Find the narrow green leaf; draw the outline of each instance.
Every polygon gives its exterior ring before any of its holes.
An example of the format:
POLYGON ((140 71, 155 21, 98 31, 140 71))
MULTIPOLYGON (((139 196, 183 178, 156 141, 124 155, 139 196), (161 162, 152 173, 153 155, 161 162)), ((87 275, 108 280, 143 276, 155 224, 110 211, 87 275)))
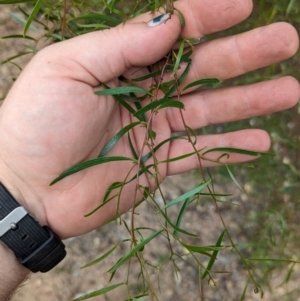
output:
MULTIPOLYGON (((175 224, 177 228, 180 228, 180 226, 184 213, 186 210, 186 209, 193 198, 194 197, 189 197, 191 198, 187 198, 184 202, 181 208, 177 218, 176 224, 175 224)), ((173 235, 176 236, 178 231, 176 230, 174 230, 173 235)))
POLYGON ((146 75, 136 78, 131 78, 132 81, 142 81, 147 79, 150 78, 157 76, 161 74, 161 70, 156 70, 158 71, 151 72, 146 75))
POLYGON ((163 108, 170 107, 178 108, 180 109, 184 109, 184 105, 181 101, 173 100, 169 100, 165 102, 158 107, 159 110, 163 108))
POLYGON ((247 289, 249 282, 249 277, 244 288, 242 295, 240 299, 240 301, 244 301, 245 299, 247 289))
POLYGON ((189 72, 189 71, 191 67, 191 62, 189 62, 186 67, 183 73, 182 74, 179 78, 177 83, 175 83, 165 95, 164 98, 169 98, 172 94, 176 92, 177 88, 184 80, 189 72))
MULTIPOLYGON (((117 194, 116 194, 109 198, 110 195, 112 191, 125 185, 131 182, 141 175, 146 172, 149 172, 151 176, 152 174, 148 170, 154 166, 154 164, 150 164, 141 168, 138 173, 133 176, 129 181, 125 182, 115 182, 109 186, 103 199, 103 201, 100 205, 95 208, 90 212, 84 215, 86 217, 91 215, 101 208, 117 196, 119 195, 117 194)), ((142 199, 141 202, 143 201, 142 199)))
POLYGON ((112 148, 124 135, 125 134, 134 127, 138 125, 141 125, 141 122, 139 121, 130 124, 121 129, 106 145, 102 150, 98 157, 102 157, 106 155, 112 148))
POLYGON ((7 62, 15 66, 21 71, 22 71, 22 68, 17 64, 14 62, 11 61, 7 62))
POLYGON ((91 13, 83 15, 76 17, 75 17, 69 20, 68 22, 80 20, 97 20, 111 23, 115 25, 118 25, 123 22, 122 21, 118 19, 114 18, 110 16, 97 13, 91 13))
POLYGON ((28 30, 30 26, 40 9, 41 5, 42 5, 44 0, 37 0, 37 1, 27 20, 23 31, 23 36, 26 36, 27 30, 28 30))
POLYGON ((295 263, 293 263, 290 268, 285 278, 284 282, 287 283, 288 283, 292 275, 294 269, 295 263))
MULTIPOLYGON (((173 80, 166 82, 162 82, 159 87, 160 90, 165 93, 165 98, 167 98, 170 96, 167 96, 167 93, 171 90, 169 89, 174 88, 175 82, 175 80, 173 80)), ((174 91, 176 90, 176 86, 175 85, 175 89, 174 91)))
MULTIPOLYGON (((112 96, 114 97, 114 99, 121 105, 126 109, 133 115, 134 115, 136 111, 123 99, 126 99, 127 95, 122 94, 122 98, 121 95, 116 94, 112 96)), ((140 121, 144 121, 145 118, 143 114, 140 114, 136 115, 136 118, 140 120, 140 121)), ((108 86, 104 85, 107 90, 111 89, 108 86)), ((128 92, 131 94, 134 92, 128 92)), ((104 89, 103 91, 105 91, 104 89)), ((101 92, 100 90, 99 92, 101 92)))
POLYGON ((184 87, 182 91, 184 91, 189 88, 201 85, 208 84, 217 84, 221 82, 217 79, 215 78, 206 78, 204 79, 197 80, 191 83, 184 87))
POLYGON ((188 43, 188 44, 193 46, 196 45, 200 44, 201 42, 201 38, 185 38, 186 43, 188 43))
POLYGON ((200 152, 203 149, 199 149, 201 150, 194 151, 190 153, 185 154, 180 156, 175 157, 160 161, 158 162, 161 163, 168 163, 177 161, 187 158, 196 154, 200 152))
MULTIPOLYGON (((138 100, 140 99, 136 97, 134 93, 130 93, 130 96, 134 96, 134 98, 138 101, 134 101, 134 104, 137 110, 140 110, 142 108, 141 104, 141 100, 138 100)), ((147 122, 147 118, 146 118, 145 114, 139 114, 137 118, 141 121, 144 121, 145 123, 147 122)))
POLYGON ((105 89, 96 91, 95 94, 98 95, 106 96, 109 95, 117 95, 129 93, 139 93, 146 94, 151 96, 151 93, 148 91, 142 88, 133 86, 127 86, 125 87, 118 87, 105 89))
MULTIPOLYGON (((193 52, 191 49, 190 51, 188 51, 184 53, 183 53, 181 61, 184 62, 190 63, 191 62, 191 58, 190 57, 193 52)), ((187 42, 191 44, 191 42, 189 41, 187 42)), ((190 39, 185 39, 186 41, 190 39)))
POLYGON ((45 37, 50 38, 54 38, 54 40, 61 41, 63 40, 63 37, 61 35, 53 33, 54 34, 51 33, 49 34, 45 34, 45 37))
POLYGON ((248 258, 247 261, 249 260, 252 261, 265 261, 282 262, 295 263, 300 264, 300 261, 295 260, 291 259, 287 259, 273 258, 248 258))
MULTIPOLYGON (((208 253, 206 252, 210 252, 222 250, 226 248, 226 246, 222 246, 218 247, 214 246, 202 246, 192 245, 186 244, 182 242, 180 242, 185 248, 191 252, 194 252, 207 255, 208 253)), ((213 257, 211 256, 213 255, 209 254, 210 257, 213 257)))
POLYGON ((186 23, 185 20, 183 13, 179 10, 175 8, 173 9, 176 10, 178 14, 180 21, 181 27, 184 28, 186 23))
MULTIPOLYGON (((123 98, 119 96, 121 95, 115 95, 113 96, 116 101, 131 113, 132 115, 135 114, 136 111, 125 101, 122 99, 123 98)), ((136 117, 140 120, 139 116, 136 117)))
POLYGON ((118 287, 124 285, 124 282, 123 282, 121 283, 120 283, 107 287, 101 289, 87 294, 80 297, 72 300, 73 301, 80 301, 84 300, 101 295, 108 293, 108 292, 113 290, 118 287))
MULTIPOLYGON (((12 19, 13 19, 19 23, 23 25, 25 25, 27 21, 22 17, 18 14, 10 12, 8 12, 8 13, 12 19)), ((40 32, 39 31, 36 27, 31 24, 30 27, 30 29, 36 32, 40 32)))
POLYGON ((162 211, 164 210, 162 210, 152 196, 151 198, 155 204, 158 209, 158 211, 162 214, 164 218, 171 227, 176 231, 192 237, 198 237, 198 235, 194 234, 183 229, 178 227, 172 223, 172 221, 167 217, 169 216, 162 211))
POLYGON ((182 102, 175 100, 168 99, 162 98, 164 99, 161 99, 151 102, 139 110, 135 112, 134 116, 140 115, 145 113, 151 110, 157 109, 158 110, 167 107, 175 107, 184 108, 184 106, 182 102))
POLYGON ((0 0, 0 5, 5 4, 15 4, 19 3, 32 2, 36 0, 0 0))
POLYGON ((179 76, 178 83, 179 85, 182 84, 182 83, 185 79, 189 72, 191 66, 191 62, 189 62, 186 67, 186 68, 180 77, 179 76))
POLYGON ((102 157, 89 160, 75 165, 62 173, 55 179, 50 183, 50 186, 54 184, 68 176, 90 167, 101 164, 118 161, 131 161, 135 162, 135 160, 131 158, 120 156, 110 156, 106 157, 102 157))
POLYGON ((1 62, 0 61, 0 65, 2 65, 15 59, 28 54, 32 54, 34 52, 22 52, 18 54, 10 57, 5 60, 1 62))
MULTIPOLYGON (((212 254, 212 256, 207 266, 205 271, 202 276, 202 279, 205 279, 209 272, 212 268, 217 257, 219 250, 214 250, 212 254)), ((221 244, 223 240, 224 236, 226 232, 226 229, 224 229, 218 239, 216 245, 216 247, 221 247, 221 244)))
POLYGON ((119 188, 126 184, 127 183, 121 182, 113 182, 108 188, 106 191, 105 195, 104 195, 102 203, 95 208, 91 211, 83 216, 86 217, 87 217, 93 214, 94 213, 106 204, 117 196, 118 196, 118 193, 109 198, 109 197, 114 190, 119 188))
POLYGON ((150 164, 146 166, 144 166, 142 167, 136 175, 135 175, 128 181, 125 183, 127 184, 133 181, 134 180, 139 176, 140 176, 146 172, 150 173, 152 176, 152 173, 148 170, 151 168, 155 166, 155 164, 150 164))
POLYGON ((289 15, 292 10, 296 0, 290 0, 286 10, 286 17, 289 16, 289 15))
POLYGON ((265 152, 261 152, 253 151, 242 149, 235 148, 223 147, 220 147, 216 148, 210 149, 206 151, 201 155, 204 155, 211 152, 224 152, 235 153, 247 155, 254 156, 267 155, 272 153, 265 152))
POLYGON ((109 284, 111 282, 115 275, 116 271, 113 272, 113 274, 112 272, 109 280, 109 284))
POLYGON ((82 267, 81 268, 81 269, 97 264, 109 256, 121 243, 120 241, 119 243, 114 246, 114 247, 109 250, 104 254, 100 257, 93 261, 87 264, 82 267))
POLYGON ((132 155, 133 155, 134 159, 138 160, 138 156, 132 142, 130 135, 130 133, 128 133, 128 140, 132 155))
POLYGON ((154 148, 152 151, 145 155, 141 158, 141 163, 143 163, 147 161, 148 159, 152 157, 153 153, 154 153, 159 149, 165 144, 174 140, 183 139, 183 140, 187 140, 187 138, 183 136, 173 136, 161 142, 155 147, 154 148))
POLYGON ((244 192, 243 188, 241 187, 237 180, 232 173, 227 165, 226 164, 226 168, 230 177, 232 180, 241 191, 244 192))
POLYGON ((180 45, 176 58, 175 64, 173 69, 172 76, 174 76, 174 75, 178 70, 181 60, 182 57, 185 44, 185 42, 183 39, 180 44, 180 45))
POLYGON ((225 197, 232 196, 232 194, 227 194, 213 193, 199 193, 199 195, 210 196, 224 196, 225 197))
POLYGON ((162 229, 160 229, 156 231, 142 241, 133 248, 118 261, 108 272, 111 273, 115 272, 118 268, 124 264, 127 260, 133 256, 148 243, 159 234, 164 230, 162 229))
POLYGON ((112 12, 113 4, 114 3, 108 0, 108 1, 103 0, 105 7, 107 7, 107 10, 108 8, 111 14, 112 12))
POLYGON ((132 233, 131 232, 128 225, 124 219, 122 219, 122 221, 128 233, 132 233))
POLYGON ((133 102, 135 105, 138 104, 139 104, 144 100, 148 98, 148 95, 143 95, 145 96, 138 97, 133 93, 129 93, 129 95, 127 94, 123 94, 121 95, 122 99, 126 100, 127 101, 133 102))
POLYGON ((17 34, 13 35, 5 36, 1 37, 1 39, 11 39, 9 38, 17 39, 19 38, 33 40, 33 41, 37 41, 37 40, 29 36, 18 35, 17 34))
MULTIPOLYGON (((141 234, 138 230, 136 230, 140 236, 140 240, 143 241, 144 240, 142 235, 141 234)), ((143 252, 145 247, 143 246, 139 251, 139 252, 143 252)))
POLYGON ((194 137, 194 141, 192 141, 190 142, 194 145, 196 145, 197 141, 197 134, 195 130, 188 126, 186 126, 186 129, 190 137, 190 138, 194 137))
MULTIPOLYGON (((111 197, 109 199, 107 195, 104 201, 103 199, 103 202, 98 206, 88 213, 83 216, 86 217, 87 217, 93 214, 98 210, 108 203, 109 202, 118 196, 118 194, 116 194, 111 197)), ((121 184, 123 184, 122 182, 121 184)))
POLYGON ((173 200, 167 204, 163 207, 161 208, 162 210, 170 207, 191 197, 203 190, 210 182, 210 180, 208 180, 208 181, 200 185, 184 194, 173 200))
MULTIPOLYGON (((50 31, 49 26, 48 28, 47 24, 41 22, 40 20, 36 19, 35 18, 35 22, 43 26, 45 30, 46 30, 50 31)), ((24 16, 26 16, 27 19, 29 16, 29 14, 19 5, 18 4, 18 8, 24 16)))
MULTIPOLYGON (((83 24, 75 23, 77 27, 83 28, 92 29, 89 31, 93 31, 95 28, 95 30, 100 29, 107 29, 111 28, 111 26, 104 24, 96 24, 98 23, 90 24, 83 24)), ((88 32, 88 31, 89 30, 85 31, 88 32)))
POLYGON ((132 297, 128 298, 130 299, 123 300, 126 301, 143 301, 139 298, 145 297, 150 295, 147 293, 144 294, 139 295, 132 297))
POLYGON ((33 51, 33 53, 35 53, 36 54, 39 50, 37 48, 30 45, 25 45, 26 48, 33 51))
POLYGON ((152 140, 155 140, 156 138, 156 132, 154 131, 153 130, 150 126, 148 129, 148 138, 152 140))

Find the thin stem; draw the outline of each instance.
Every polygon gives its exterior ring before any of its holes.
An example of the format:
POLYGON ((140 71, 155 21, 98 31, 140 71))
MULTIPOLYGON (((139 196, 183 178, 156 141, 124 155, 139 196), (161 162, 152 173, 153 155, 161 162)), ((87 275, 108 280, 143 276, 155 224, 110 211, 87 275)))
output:
POLYGON ((65 31, 66 27, 67 11, 67 0, 63 0, 63 13, 62 24, 61 28, 62 32, 62 39, 64 40, 65 31))
MULTIPOLYGON (((224 229, 226 229, 226 232, 231 244, 233 248, 236 252, 245 265, 247 269, 249 276, 252 281, 256 286, 256 287, 260 287, 255 280, 251 272, 248 268, 248 266, 247 262, 235 245, 231 236, 227 229, 227 227, 225 223, 215 197, 212 190, 208 184, 207 187, 208 189, 213 201, 218 214, 224 229)), ((180 114, 185 130, 185 132, 188 138, 188 141, 192 146, 195 152, 198 159, 198 162, 201 175, 204 182, 207 182, 202 163, 201 156, 191 138, 185 119, 183 115, 183 111, 184 110, 180 109, 180 114)), ((179 101, 181 93, 179 89, 179 85, 177 85, 177 97, 179 101)), ((178 83, 178 80, 176 72, 174 76, 176 82, 178 83)))

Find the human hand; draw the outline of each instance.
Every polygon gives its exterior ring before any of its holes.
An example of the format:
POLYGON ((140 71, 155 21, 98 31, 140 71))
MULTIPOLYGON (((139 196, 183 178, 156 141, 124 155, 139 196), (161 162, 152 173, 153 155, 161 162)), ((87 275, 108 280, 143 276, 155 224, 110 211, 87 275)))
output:
MULTIPOLYGON (((93 91, 99 90, 100 82, 112 87, 122 85, 117 78, 121 75, 130 75, 138 68, 152 64, 161 59, 175 43, 180 34, 184 37, 199 37, 228 28, 244 20, 251 12, 252 4, 249 0, 237 1, 227 0, 209 1, 183 0, 176 3, 176 7, 185 15, 186 25, 182 30, 178 17, 174 15, 164 24, 151 28, 145 23, 154 16, 145 14, 113 29, 91 33, 47 47, 36 55, 22 73, 8 95, 0 111, 0 180, 26 209, 36 216, 41 224, 46 224, 62 238, 79 235, 98 227, 115 215, 117 204, 112 201, 88 218, 83 217, 100 203, 109 185, 116 181, 123 181, 133 163, 120 162, 96 166, 70 176, 52 186, 48 184, 63 171, 76 164, 96 157, 111 138, 122 128, 133 121, 132 116, 111 97, 96 96, 93 91)), ((200 44, 192 55, 193 65, 185 83, 201 78, 214 77, 223 80, 281 61, 293 55, 298 47, 298 37, 294 28, 285 23, 277 23, 242 34, 200 44)), ((184 116, 191 128, 199 128, 207 125, 238 120, 285 109, 295 105, 300 96, 298 81, 289 76, 257 84, 184 94, 181 98, 185 105, 184 116)), ((270 138, 265 131, 251 129, 224 134, 198 136, 196 148, 233 147, 265 152, 270 146, 270 138)), ((184 130, 182 122, 177 109, 164 109, 153 120, 153 128, 157 134, 156 141, 166 140, 174 132, 184 130)), ((183 172, 197 167, 197 157, 193 157, 159 166, 161 177, 183 172)), ((194 150, 186 141, 177 140, 165 145, 155 155, 160 159, 170 158, 194 150)), ((124 187, 120 208, 122 213, 132 207, 135 190, 135 182, 124 187)), ((108 154, 132 157, 127 138, 122 138, 108 154)), ((144 128, 133 128, 135 148, 141 151, 144 141, 144 128)), ((228 159, 229 163, 242 162, 250 158, 235 154, 228 159)), ((141 175, 140 184, 154 188, 154 182, 141 175)), ((144 81, 141 86, 148 88, 150 82, 144 81)), ((209 166, 209 161, 203 161, 203 166, 209 166)))

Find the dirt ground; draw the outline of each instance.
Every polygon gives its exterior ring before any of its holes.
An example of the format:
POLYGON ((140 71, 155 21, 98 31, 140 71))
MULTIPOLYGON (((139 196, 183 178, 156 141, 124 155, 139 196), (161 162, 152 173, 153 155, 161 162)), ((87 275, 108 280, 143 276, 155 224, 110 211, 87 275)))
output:
MULTIPOLYGON (((66 240, 67 258, 49 273, 33 275, 18 291, 13 298, 14 301, 67 301, 115 283, 123 282, 126 278, 126 264, 121 271, 117 272, 111 284, 108 281, 110 276, 107 272, 128 249, 126 244, 122 245, 108 258, 100 264, 81 270, 82 266, 100 256, 120 241, 130 237, 124 228, 114 223, 112 223, 83 236, 66 240)), ((260 294, 255 294, 253 285, 249 284, 244 299, 241 298, 248 277, 247 272, 235 252, 230 249, 220 252, 214 270, 219 271, 226 271, 226 273, 214 273, 213 277, 217 281, 215 286, 206 281, 202 282, 202 293, 197 269, 186 249, 176 245, 175 251, 185 256, 186 264, 181 261, 176 261, 179 271, 176 272, 171 262, 162 265, 159 271, 149 267, 148 272, 157 293, 159 300, 167 301, 200 300, 201 293, 204 300, 213 301, 260 300, 260 294)), ((193 244, 208 245, 214 245, 223 229, 218 215, 212 202, 207 199, 187 210, 183 223, 184 228, 199 235, 199 239, 184 238, 186 242, 193 244)), ((234 193, 234 202, 239 203, 240 207, 222 206, 223 217, 230 232, 235 232, 243 222, 243 216, 241 210, 244 202, 249 201, 246 195, 240 193, 236 187, 228 179, 228 183, 220 183, 219 191, 234 193)), ((197 181, 196 173, 190 173, 167 179, 163 185, 163 190, 167 199, 171 200, 195 186, 197 181)), ((157 265, 162 264, 169 256, 166 238, 159 236, 144 249, 143 255, 150 264, 157 265)), ((285 293, 298 288, 297 278, 284 287, 278 286, 283 280, 284 275, 278 274, 272 278, 272 291, 265 288, 264 300, 280 301, 285 293)), ((4 97, 20 70, 15 65, 9 64, 0 65, 0 99, 4 97)), ((22 26, 12 20, 7 13, 9 8, 1 5, 0 12, 0 37, 21 32, 22 26)), ((26 49, 23 40, 10 39, 0 40, 0 62, 26 49)), ((139 213, 136 219, 136 223, 144 227, 158 228, 157 219, 146 203, 137 208, 139 213)), ((120 301, 128 299, 125 285, 104 295, 90 299, 97 301, 120 301)), ((136 291, 139 284, 139 265, 134 259, 130 266, 130 286, 132 291, 136 291)), ((21 66, 25 65, 30 57, 28 56, 16 60, 21 66)), ((199 257, 204 266, 208 263, 207 257, 199 257)), ((176 218, 176 209, 170 211, 170 217, 176 218)), ((238 237, 238 243, 245 242, 245 237, 238 237)), ((124 216, 125 221, 130 219, 130 212, 124 216)), ((300 298, 291 297, 293 301, 300 300, 300 298)), ((146 298, 139 298, 140 301, 151 300, 146 298)))

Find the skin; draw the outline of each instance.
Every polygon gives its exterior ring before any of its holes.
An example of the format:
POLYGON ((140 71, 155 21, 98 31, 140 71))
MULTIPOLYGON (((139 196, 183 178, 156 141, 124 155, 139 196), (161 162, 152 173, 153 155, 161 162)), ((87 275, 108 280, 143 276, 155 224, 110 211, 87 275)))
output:
MULTIPOLYGON (((113 181, 123 181, 133 163, 111 163, 94 167, 68 177, 52 186, 48 184, 66 169, 79 162, 95 158, 106 144, 120 129, 133 121, 132 117, 110 97, 96 96, 94 91, 99 89, 100 83, 105 83, 111 87, 123 85, 117 78, 121 75, 128 76, 141 67, 157 62, 171 49, 180 35, 184 37, 199 37, 234 26, 249 16, 253 3, 248 0, 221 0, 211 1, 183 0, 175 3, 186 18, 186 25, 182 30, 178 16, 174 15, 164 24, 151 28, 145 23, 157 15, 145 14, 118 27, 85 35, 47 47, 38 53, 23 71, 11 90, 0 110, 0 180, 21 204, 38 219, 42 225, 46 224, 62 238, 80 235, 98 227, 116 214, 116 203, 112 202, 88 218, 82 216, 100 203, 107 188, 113 181)), ((184 84, 203 77, 214 77, 224 80, 287 59, 298 50, 298 37, 295 29, 287 23, 276 23, 238 35, 200 44, 193 54, 193 66, 184 84)), ((185 104, 184 115, 190 127, 197 128, 212 124, 239 120, 286 109, 295 105, 300 97, 299 83, 293 77, 284 77, 251 85, 201 92, 189 91, 180 98, 185 104)), ((198 137, 196 148, 234 147, 266 152, 270 146, 270 136, 263 130, 250 129, 218 135, 203 135, 198 137)), ((157 143, 170 137, 171 133, 184 130, 178 110, 166 108, 153 118, 153 127, 157 134, 157 143)), ((199 167, 194 155, 186 160, 160 165, 160 174, 162 178, 199 167)), ((194 150, 185 141, 177 140, 162 147, 157 153, 158 160, 174 157, 194 150)), ((124 189, 120 207, 122 212, 130 209, 133 203, 135 188, 135 182, 124 189)), ((114 146, 109 155, 132 156, 126 137, 114 146)), ((135 127, 133 133, 133 142, 138 151, 142 150, 145 134, 143 127, 135 127)), ((235 163, 253 159, 247 156, 233 155, 226 162, 235 163)), ((141 175, 140 184, 154 188, 156 183, 141 175)), ((148 88, 151 82, 143 81, 141 87, 148 88)), ((203 167, 213 165, 208 161, 203 161, 203 167)), ((23 269, 12 262, 17 272, 23 269)), ((146 69, 142 69, 136 74, 144 74, 146 69)), ((218 158, 217 153, 209 158, 218 158)), ((0 259, 2 252, 7 252, 0 248, 0 259)))

